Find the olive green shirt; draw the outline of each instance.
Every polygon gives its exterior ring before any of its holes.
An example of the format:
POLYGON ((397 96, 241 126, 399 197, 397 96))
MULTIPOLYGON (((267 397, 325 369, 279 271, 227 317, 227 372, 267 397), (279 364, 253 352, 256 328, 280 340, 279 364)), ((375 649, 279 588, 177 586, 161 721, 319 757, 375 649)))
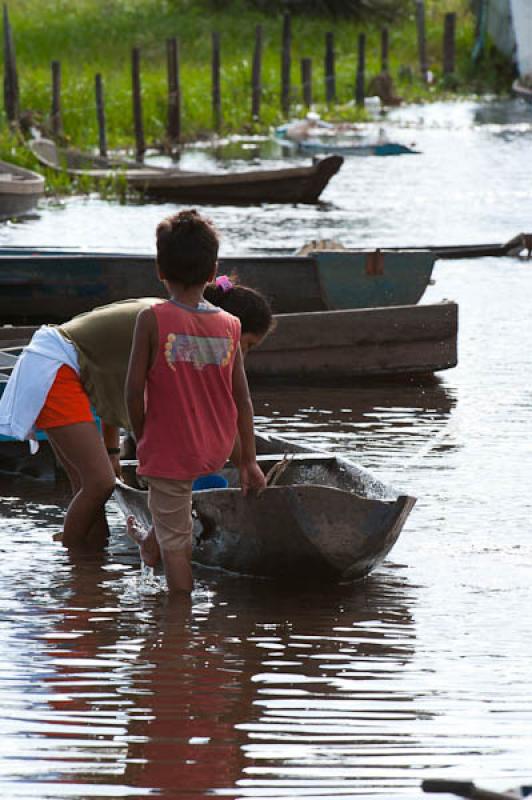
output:
POLYGON ((104 423, 130 429, 125 399, 125 385, 135 326, 138 314, 144 309, 164 301, 159 298, 139 298, 122 301, 99 307, 75 317, 68 322, 58 326, 60 331, 76 348, 79 360, 81 382, 96 412, 104 423))

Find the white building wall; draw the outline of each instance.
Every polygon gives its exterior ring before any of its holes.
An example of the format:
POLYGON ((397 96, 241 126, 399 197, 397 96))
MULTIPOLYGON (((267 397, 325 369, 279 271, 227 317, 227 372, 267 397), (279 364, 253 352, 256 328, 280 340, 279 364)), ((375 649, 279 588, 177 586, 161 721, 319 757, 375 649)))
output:
POLYGON ((496 45, 497 49, 512 59, 515 57, 516 42, 514 34, 514 29, 512 18, 511 0, 487 0, 487 30, 490 37, 496 45))
POLYGON ((517 46, 516 59, 520 76, 524 78, 532 79, 532 0, 511 0, 511 11, 513 19, 513 25, 517 46))

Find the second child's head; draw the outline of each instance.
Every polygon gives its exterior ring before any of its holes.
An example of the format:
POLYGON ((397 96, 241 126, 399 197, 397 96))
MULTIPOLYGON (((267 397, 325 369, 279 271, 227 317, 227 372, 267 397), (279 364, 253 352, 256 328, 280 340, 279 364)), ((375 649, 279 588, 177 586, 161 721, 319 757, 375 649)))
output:
POLYGON ((161 221, 156 230, 157 265, 161 279, 182 285, 186 288, 203 284, 211 280, 216 272, 219 244, 218 234, 210 221, 200 216, 197 211, 192 209, 179 212, 161 221))
POLYGON ((208 284, 203 291, 205 299, 236 317, 241 321, 241 348, 244 355, 253 347, 257 346, 275 327, 270 304, 262 293, 250 287, 244 286, 237 282, 236 276, 229 277, 225 275, 218 277, 215 282, 208 284))

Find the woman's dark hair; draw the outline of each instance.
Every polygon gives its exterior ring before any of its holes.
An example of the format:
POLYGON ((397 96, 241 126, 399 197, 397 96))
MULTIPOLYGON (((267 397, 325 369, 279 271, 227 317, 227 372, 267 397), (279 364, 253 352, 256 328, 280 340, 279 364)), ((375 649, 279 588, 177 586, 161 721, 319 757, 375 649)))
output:
POLYGON ((187 287, 204 283, 211 278, 216 267, 219 244, 218 234, 210 220, 201 217, 195 209, 190 209, 179 212, 161 221, 156 230, 157 263, 161 277, 166 280, 180 283, 187 287))
POLYGON ((224 289, 215 283, 210 283, 205 287, 204 296, 206 300, 240 319, 241 323, 242 333, 251 333, 261 336, 271 330, 273 326, 272 310, 268 301, 260 292, 252 288, 238 284, 236 277, 232 276, 230 280, 233 286, 229 289, 224 289))

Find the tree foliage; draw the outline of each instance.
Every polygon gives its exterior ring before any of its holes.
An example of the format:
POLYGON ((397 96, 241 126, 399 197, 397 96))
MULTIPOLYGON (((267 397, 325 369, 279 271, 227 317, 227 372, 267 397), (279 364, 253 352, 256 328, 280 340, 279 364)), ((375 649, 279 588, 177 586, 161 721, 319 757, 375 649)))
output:
MULTIPOLYGON (((318 16, 325 16, 339 18, 348 18, 356 20, 378 19, 390 21, 404 15, 412 5, 411 0, 245 0, 246 5, 269 14, 276 12, 290 12, 295 15, 318 16)), ((233 0, 210 0, 211 5, 219 9, 228 9, 235 4, 233 0)))

